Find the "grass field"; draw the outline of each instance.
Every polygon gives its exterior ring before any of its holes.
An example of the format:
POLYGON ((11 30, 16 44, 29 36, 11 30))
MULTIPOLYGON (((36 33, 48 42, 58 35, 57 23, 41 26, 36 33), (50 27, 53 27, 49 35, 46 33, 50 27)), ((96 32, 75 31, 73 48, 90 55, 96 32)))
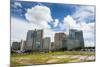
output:
POLYGON ((95 61, 95 53, 93 52, 86 52, 72 51, 68 51, 62 52, 64 51, 61 51, 57 52, 51 52, 47 53, 39 52, 28 53, 24 54, 26 53, 22 54, 11 54, 11 67, 22 66, 27 65, 31 65, 46 64, 52 64, 63 63, 78 62, 84 62, 95 61))

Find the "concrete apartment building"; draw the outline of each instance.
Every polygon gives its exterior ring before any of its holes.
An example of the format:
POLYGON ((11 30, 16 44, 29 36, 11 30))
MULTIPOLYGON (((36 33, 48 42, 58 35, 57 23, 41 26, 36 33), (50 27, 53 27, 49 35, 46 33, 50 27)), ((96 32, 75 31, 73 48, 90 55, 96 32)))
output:
POLYGON ((55 51, 55 46, 54 42, 51 42, 50 51, 55 51))
POLYGON ((15 51, 20 50, 20 42, 13 42, 11 48, 12 51, 15 51))
POLYGON ((50 37, 46 37, 44 38, 43 39, 43 51, 47 52, 50 51, 51 42, 50 37))
POLYGON ((25 51, 29 51, 33 49, 33 35, 34 31, 33 30, 29 30, 27 33, 26 44, 26 46, 25 51))
POLYGON ((80 48, 80 41, 79 40, 69 39, 63 41, 63 45, 64 45, 63 50, 75 50, 75 49, 79 49, 80 48), (64 44, 65 44, 65 45, 64 44))
POLYGON ((54 40, 55 50, 59 50, 62 49, 63 44, 62 41, 63 39, 67 38, 66 34, 64 33, 55 33, 54 40))
POLYGON ((26 41, 21 40, 21 42, 13 42, 11 47, 11 51, 18 52, 24 52, 26 47, 25 43, 26 45, 26 41))
POLYGON ((25 51, 26 45, 26 41, 22 40, 21 39, 20 46, 20 51, 23 52, 25 51))
POLYGON ((80 49, 84 47, 84 41, 83 36, 83 32, 75 29, 70 29, 69 31, 69 35, 67 39, 66 37, 63 41, 63 49, 72 50, 76 49, 80 49))
POLYGON ((84 47, 84 43, 83 32, 79 30, 74 29, 70 29, 69 32, 69 36, 68 37, 63 39, 62 42, 62 50, 73 50, 80 49, 84 47))
POLYGON ((29 30, 27 33, 26 46, 26 51, 41 51, 42 49, 42 47, 43 43, 42 45, 43 34, 43 30, 38 30, 34 29, 36 30, 29 30))
POLYGON ((54 43, 53 41, 52 43, 50 37, 47 37, 43 38, 43 30, 38 30, 34 29, 36 30, 30 30, 27 32, 27 36, 26 41, 21 40, 21 42, 13 42, 12 45, 11 50, 16 50, 14 51, 20 50, 21 52, 30 51, 43 51, 48 52, 49 51, 64 50, 73 50, 80 49, 84 48, 84 43, 83 32, 79 30, 74 29, 70 29, 69 31, 69 35, 67 35, 64 33, 59 32, 61 33, 55 33, 54 39, 54 43))
POLYGON ((78 40, 79 40, 80 48, 83 48, 84 47, 84 43, 83 32, 81 30, 71 29, 69 31, 69 39, 78 40))

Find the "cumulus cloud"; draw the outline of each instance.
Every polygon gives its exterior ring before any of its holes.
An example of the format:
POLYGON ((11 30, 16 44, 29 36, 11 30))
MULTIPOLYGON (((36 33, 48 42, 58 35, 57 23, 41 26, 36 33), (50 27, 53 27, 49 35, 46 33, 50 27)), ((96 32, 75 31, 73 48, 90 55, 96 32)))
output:
POLYGON ((51 27, 54 31, 59 32, 64 32, 65 28, 65 24, 64 26, 63 22, 60 22, 59 19, 53 19, 55 20, 51 23, 53 25, 51 27))
POLYGON ((69 27, 66 29, 76 29, 84 31, 83 32, 85 44, 85 46, 96 46, 94 45, 95 43, 95 8, 92 6, 85 6, 87 7, 83 6, 79 6, 81 7, 76 7, 77 9, 75 13, 72 14, 74 15, 69 15, 65 17, 64 16, 64 21, 63 21, 66 26, 67 27, 69 27))
MULTIPOLYGON (((51 29, 50 28, 48 24, 49 23, 53 22, 53 23, 56 27, 59 21, 58 18, 57 20, 56 18, 54 23, 51 15, 50 7, 49 9, 48 7, 41 5, 37 5, 31 8, 32 9, 27 9, 27 13, 25 15, 26 19, 30 22, 28 23, 31 23, 36 26, 37 26, 41 29, 43 29, 44 33, 43 37, 50 37, 52 42, 53 40, 54 42, 54 34, 55 32, 51 29)), ((34 28, 35 28, 35 27, 34 26, 34 28)), ((36 28, 37 30, 37 27, 36 28)))
MULTIPOLYGON (((11 26, 11 42, 16 41, 26 40, 26 38, 28 30, 41 29, 40 26, 38 26, 32 23, 28 23, 27 21, 22 20, 12 17, 11 18, 11 23, 12 21, 11 26)), ((43 37, 50 37, 52 42, 53 41, 54 41, 53 37, 54 39, 54 34, 55 32, 48 28, 47 30, 47 28, 42 30, 45 31, 43 33, 43 37)))
MULTIPOLYGON (((11 29, 12 27, 11 32, 11 40, 14 41, 20 41, 22 39, 26 40, 27 31, 30 30, 39 29, 43 29, 44 32, 42 33, 44 33, 43 36, 44 37, 50 37, 52 42, 53 40, 54 42, 54 34, 55 32, 51 29, 49 27, 48 23, 54 20, 52 19, 51 15, 51 12, 49 8, 45 6, 42 5, 42 6, 37 5, 31 8, 32 9, 27 9, 27 14, 26 12, 25 16, 28 21, 21 20, 16 18, 11 17, 11 23, 12 21, 11 25, 11 29)), ((55 24, 57 24, 58 20, 55 20, 55 24)))
POLYGON ((65 17, 64 16, 64 21, 63 21, 66 26, 67 27, 69 28, 67 29, 74 28, 75 28, 76 24, 76 21, 69 15, 65 17))
POLYGON ((26 38, 27 31, 30 29, 34 29, 32 25, 27 23, 26 21, 21 20, 11 17, 11 41, 20 41, 21 39, 25 40, 26 38))
POLYGON ((85 41, 85 45, 88 46, 95 46, 95 34, 96 36, 95 31, 95 7, 93 6, 85 6, 87 7, 82 6, 81 7, 77 9, 77 10, 72 16, 79 24, 80 22, 80 29, 83 30, 84 37, 85 41))
POLYGON ((64 18, 64 21, 63 21, 67 29, 77 29, 77 30, 82 30, 83 31, 84 40, 85 40, 85 46, 91 46, 92 43, 92 46, 94 46, 95 31, 94 31, 95 30, 95 23, 93 22, 93 23, 80 22, 80 23, 77 23, 76 20, 73 19, 73 17, 69 15, 64 18), (91 44, 89 42, 91 42, 91 44), (88 45, 87 44, 88 44, 88 45), (89 45, 90 44, 90 45, 89 45))
POLYGON ((58 26, 59 26, 59 30, 64 31, 66 31, 66 27, 65 24, 60 22, 58 26))
POLYGON ((51 38, 51 42, 54 42, 54 35, 56 32, 50 29, 44 29, 44 36, 42 37, 50 37, 51 38))
POLYGON ((52 23, 54 23, 54 27, 57 27, 59 22, 59 20, 58 19, 54 19, 56 20, 52 23))
POLYGON ((22 7, 21 3, 17 2, 15 2, 14 5, 21 7, 22 7))
POLYGON ((18 7, 22 8, 22 6, 20 2, 14 2, 14 4, 12 4, 12 7, 17 8, 18 7))
MULTIPOLYGON (((78 8, 77 11, 71 16, 77 20, 77 22, 81 22, 85 21, 86 22, 90 22, 95 19, 95 10, 94 6, 88 6, 84 7, 86 6, 82 6, 78 8)), ((76 6, 76 8, 77 8, 77 7, 76 6)))
MULTIPOLYGON (((92 46, 87 44, 91 44, 94 45, 95 31, 94 32, 95 28, 95 22, 93 22, 95 15, 94 7, 90 6, 85 7, 83 6, 79 8, 76 9, 78 10, 74 13, 72 14, 74 15, 68 15, 64 17, 63 22, 59 21, 58 17, 57 19, 54 19, 52 18, 50 8, 46 7, 48 6, 41 5, 37 5, 33 7, 25 10, 27 10, 27 11, 25 15, 26 20, 28 20, 28 22, 26 21, 18 20, 20 19, 11 18, 11 23, 12 21, 11 26, 12 28, 11 32, 11 36, 12 38, 10 39, 17 41, 23 39, 25 40, 26 38, 27 31, 31 29, 34 30, 35 28, 38 29, 42 29, 44 30, 44 34, 43 37, 50 37, 52 42, 53 40, 54 42, 54 34, 57 32, 67 32, 68 35, 69 28, 70 29, 75 29, 82 30, 83 32, 84 37, 85 41, 85 45, 92 46), (50 25, 47 23, 51 23, 52 25, 53 26, 49 27, 50 25), (57 29, 56 31, 52 31, 56 29, 57 29), (52 27, 54 28, 51 28, 52 27)), ((14 2, 15 7, 22 7, 20 3, 16 2, 15 4, 14 2)))
POLYGON ((31 8, 32 9, 27 9, 27 13, 25 15, 26 19, 30 22, 36 25, 38 25, 42 28, 49 28, 48 23, 49 22, 53 21, 52 17, 51 16, 51 12, 49 8, 45 6, 41 6, 37 5, 31 8))

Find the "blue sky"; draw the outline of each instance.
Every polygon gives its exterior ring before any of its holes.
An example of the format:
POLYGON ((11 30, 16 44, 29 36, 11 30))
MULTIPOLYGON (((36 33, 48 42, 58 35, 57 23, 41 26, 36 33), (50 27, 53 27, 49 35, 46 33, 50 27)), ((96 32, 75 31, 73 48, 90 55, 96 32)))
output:
MULTIPOLYGON (((86 45, 90 43, 91 44, 93 45, 91 46, 94 46, 95 38, 95 6, 78 5, 70 4, 51 3, 37 2, 33 2, 17 1, 11 1, 11 40, 14 41, 18 41, 22 39, 26 40, 26 34, 29 29, 33 29, 37 28, 38 29, 42 29, 40 28, 44 29, 44 37, 48 36, 49 37, 53 38, 55 33, 58 32, 66 32, 64 33, 68 34, 68 30, 70 29, 74 29, 83 30, 84 37, 86 44, 86 45), (23 34, 25 35, 22 35, 23 34)), ((92 45, 88 45, 90 46, 92 45)))
MULTIPOLYGON (((25 15, 24 14, 28 11, 25 9, 31 8, 37 5, 44 5, 50 8, 50 9, 52 13, 53 14, 51 14, 54 19, 59 18, 59 20, 63 20, 63 19, 66 15, 71 14, 69 15, 74 14, 72 13, 76 11, 76 7, 79 7, 76 5, 72 5, 68 4, 67 6, 67 4, 63 4, 51 3, 45 3, 41 2, 43 3, 37 2, 26 2, 20 1, 21 5, 21 7, 19 6, 18 5, 16 9, 14 6, 11 6, 11 16, 17 17, 20 18, 18 17, 25 19, 25 15), (65 8, 65 6, 66 6, 66 7, 65 8), (66 10, 67 10, 67 11, 66 12, 66 10), (63 13, 62 14, 62 12, 63 12, 63 13), (22 15, 24 16, 21 16, 22 15)), ((15 1, 12 2, 10 3, 14 5, 15 1)))

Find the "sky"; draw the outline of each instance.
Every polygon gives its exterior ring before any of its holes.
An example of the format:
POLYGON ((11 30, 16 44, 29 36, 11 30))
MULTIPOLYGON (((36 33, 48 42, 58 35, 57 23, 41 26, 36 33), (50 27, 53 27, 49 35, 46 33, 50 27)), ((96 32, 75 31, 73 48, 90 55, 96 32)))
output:
POLYGON ((28 2, 22 1, 11 1, 11 6, 10 10, 11 18, 11 41, 14 42, 12 41, 17 41, 26 40, 27 31, 30 30, 34 30, 35 28, 38 29, 42 29, 44 30, 43 37, 50 37, 52 42, 53 40, 54 42, 54 34, 58 32, 62 32, 66 33, 67 36, 69 32, 69 29, 74 29, 81 30, 83 31, 83 35, 85 44, 85 46, 95 46, 95 36, 96 38, 95 33, 96 35, 95 30, 95 6, 91 5, 82 5, 68 4, 54 3, 38 2, 30 2, 26 1, 28 2))

